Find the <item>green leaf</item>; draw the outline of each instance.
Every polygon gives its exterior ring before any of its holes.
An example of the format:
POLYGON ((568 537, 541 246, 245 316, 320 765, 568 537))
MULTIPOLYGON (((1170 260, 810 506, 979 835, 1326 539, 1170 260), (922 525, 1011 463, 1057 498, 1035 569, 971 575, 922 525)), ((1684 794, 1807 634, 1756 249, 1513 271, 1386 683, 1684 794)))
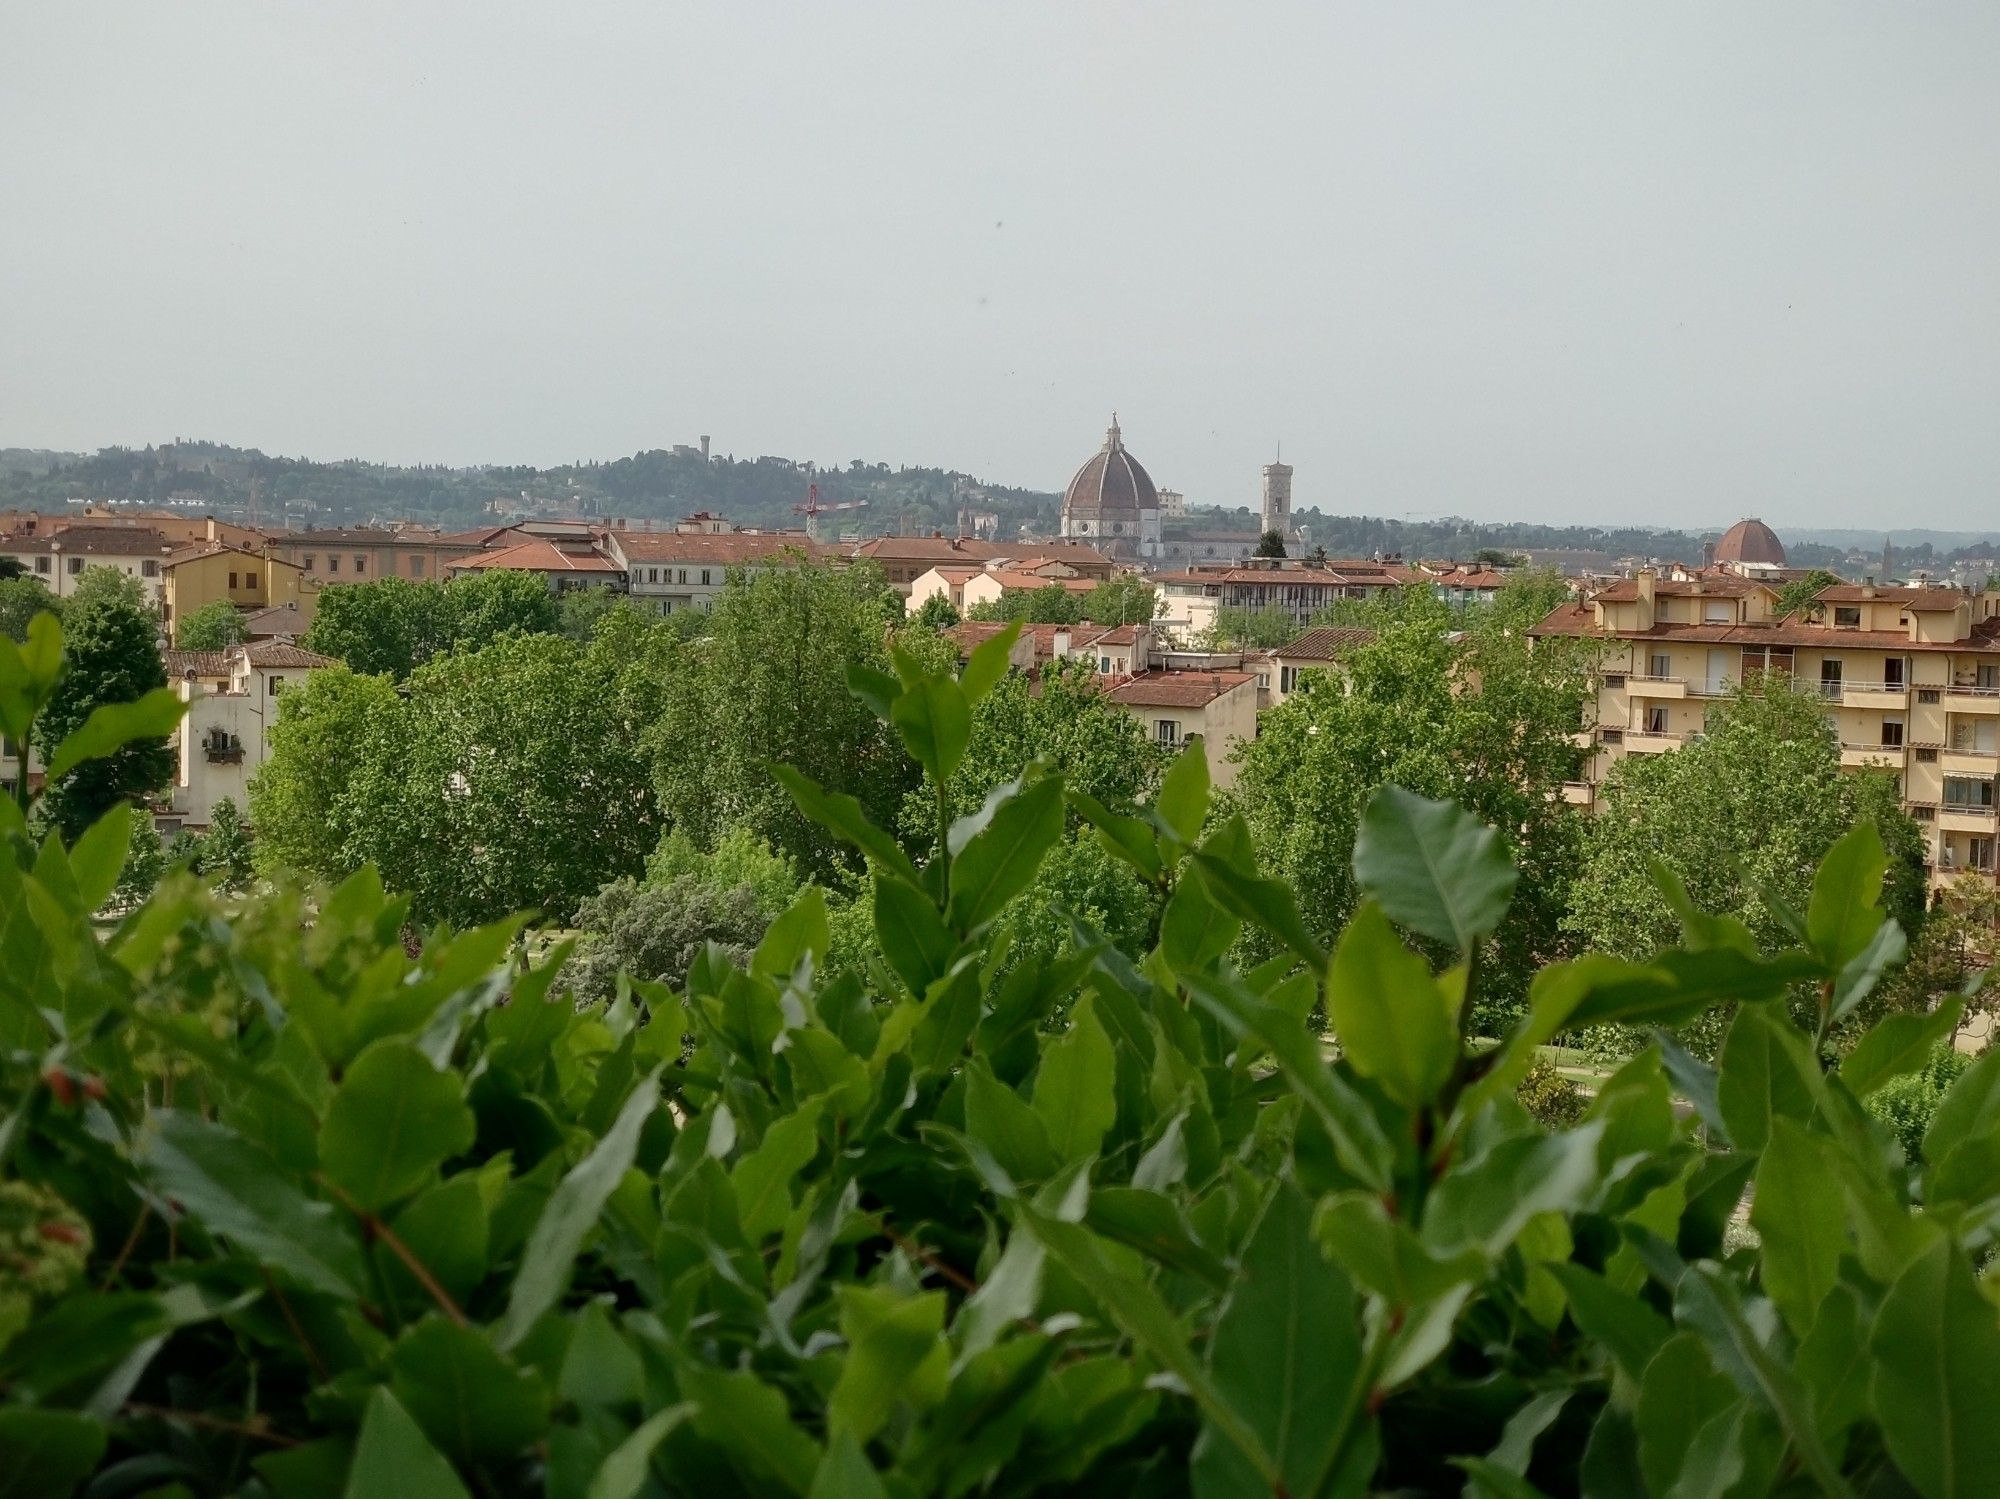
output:
POLYGON ((1012 650, 1021 632, 1021 620, 1011 621, 971 652, 959 674, 958 683, 969 703, 977 705, 1006 674, 1010 667, 1012 650))
POLYGON ((1840 968, 1835 977, 1830 1006, 1831 1019, 1836 1022, 1846 1017, 1870 994, 1887 971, 1904 960, 1908 949, 1907 937, 1898 923, 1885 920, 1876 929, 1866 945, 1840 968))
POLYGON ((1961 1144, 1981 1138, 2000 1127, 2000 1047, 1992 1047, 1956 1079, 1939 1104, 1921 1142, 1924 1157, 1934 1170, 1961 1144))
POLYGON ((375 1211, 425 1185, 443 1161, 471 1147, 476 1126, 456 1071, 440 1071, 408 1039, 386 1038, 367 1046, 348 1068, 326 1112, 319 1139, 320 1163, 328 1178, 345 1190, 363 1211, 375 1211))
MULTIPOLYGON (((1295 1187, 1280 1182, 1251 1236, 1209 1341, 1208 1368, 1215 1385, 1276 1467, 1282 1492, 1310 1494, 1317 1476, 1336 1463, 1338 1446, 1362 1440, 1370 1391, 1362 1354, 1356 1297, 1347 1277, 1321 1255, 1311 1230, 1309 1205, 1295 1187)), ((1191 1476, 1196 1494, 1242 1493, 1256 1486, 1261 1476, 1226 1434, 1207 1424, 1194 1450, 1191 1476)))
POLYGON ((691 1401, 663 1407, 651 1415, 605 1458, 585 1493, 585 1499, 633 1499, 642 1493, 648 1481, 653 1453, 666 1436, 691 1416, 696 1408, 691 1401))
POLYGON ((996 1078, 984 1057, 975 1056, 964 1068, 966 1134, 986 1147, 1012 1180, 1019 1182, 1037 1182, 1052 1176, 1063 1163, 1051 1141, 1045 1120, 1013 1089, 996 1078))
POLYGON ((107 1444, 107 1431, 101 1422, 72 1411, 12 1408, 0 1410, 0 1499, 44 1499, 73 1492, 97 1467, 107 1444))
POLYGON ((903 691, 901 680, 894 675, 857 661, 846 667, 846 682, 850 694, 865 704, 879 718, 886 722, 890 719, 895 701, 903 691))
POLYGON ((1389 1307, 1404 1309, 1439 1298, 1460 1286, 1483 1279, 1488 1269, 1483 1255, 1473 1250, 1443 1257, 1428 1250, 1404 1221, 1389 1215, 1378 1195, 1351 1191, 1329 1197, 1320 1204, 1313 1227, 1322 1247, 1360 1286, 1381 1297, 1389 1307))
POLYGON ((1425 961, 1406 948, 1375 901, 1367 900, 1356 911, 1336 949, 1327 980, 1327 1008, 1344 1054, 1359 1074, 1372 1078, 1405 1109, 1415 1110, 1431 1102, 1449 1076, 1458 1052, 1457 1032, 1443 996, 1425 961))
POLYGON ((562 1294, 576 1256, 614 1189, 634 1162, 642 1128, 658 1105, 660 1073, 656 1071, 638 1086, 624 1104, 612 1126, 587 1155, 555 1188, 527 1240, 497 1337, 499 1348, 511 1351, 562 1294))
POLYGON ((809 1494, 809 1499, 888 1499, 887 1492, 878 1474, 851 1432, 844 1431, 831 1438, 809 1494))
POLYGON ((1228 951, 1241 931, 1241 920, 1221 908, 1208 894, 1204 881, 1184 878, 1176 884, 1161 916, 1160 949, 1168 964, 1176 970, 1201 970, 1228 951))
POLYGON ((1929 1013, 1899 1013, 1886 1017, 1871 1028, 1842 1060, 1839 1071, 1841 1079, 1856 1097, 1864 1097, 1896 1078, 1923 1068, 1937 1045, 1955 1033, 1965 1002, 1954 994, 1929 1013))
POLYGON ((1574 1212, 1598 1182, 1597 1152, 1606 1124, 1597 1119, 1577 1129, 1552 1136, 1520 1136, 1504 1139, 1480 1156, 1450 1171, 1433 1190, 1422 1221, 1421 1237, 1432 1251, 1449 1251, 1472 1245, 1495 1257, 1506 1250, 1530 1218, 1544 1212, 1574 1212))
POLYGON ((1551 1263, 1544 1267, 1561 1285, 1568 1300, 1571 1317, 1592 1340, 1601 1346, 1628 1376, 1637 1381, 1673 1332, 1670 1323, 1641 1299, 1615 1287, 1603 1277, 1575 1263, 1551 1263))
POLYGON ((1110 1040, 1095 1015, 1092 999, 1086 997, 1073 1009, 1070 1026, 1061 1034, 1044 1039, 1033 1095, 1033 1110, 1045 1125, 1050 1143, 1061 1161, 1070 1162, 1094 1155, 1116 1117, 1115 1060, 1110 1040))
POLYGON ((719 1370, 685 1360, 676 1367, 681 1392, 695 1403, 693 1430, 727 1454, 733 1463, 756 1482, 749 1492, 769 1493, 773 1485, 787 1493, 804 1496, 811 1488, 822 1457, 818 1444, 795 1423, 782 1395, 748 1372, 719 1370))
POLYGON ((1136 1187, 1100 1186, 1092 1191, 1085 1220, 1094 1231, 1115 1242, 1126 1244, 1161 1264, 1221 1287, 1228 1282, 1228 1271, 1221 1261, 1197 1241, 1177 1200, 1162 1192, 1136 1187))
POLYGON ((889 964, 919 1000, 932 984, 948 970, 957 944, 930 897, 917 887, 884 872, 877 872, 873 881, 874 933, 889 964))
POLYGON ((1283 881, 1259 876, 1239 862, 1240 846, 1247 846, 1250 838, 1238 815, 1192 855, 1192 864, 1213 900, 1240 919, 1251 921, 1275 936, 1312 969, 1324 969, 1327 953, 1303 920, 1292 887, 1283 881))
POLYGON ((403 1334, 391 1355, 392 1387, 396 1397, 431 1442, 459 1464, 513 1457, 539 1441, 548 1424, 548 1395, 536 1375, 517 1369, 496 1351, 483 1333, 433 1315, 403 1334))
POLYGON ((780 980, 789 978, 802 960, 809 956, 816 961, 823 958, 831 939, 824 891, 817 885, 808 885, 796 900, 770 924, 754 952, 750 966, 753 973, 780 980))
POLYGON ((392 1494, 401 1499, 470 1499, 469 1493, 445 1457, 432 1446, 414 1420, 388 1389, 377 1387, 368 1397, 346 1489, 347 1499, 375 1499, 392 1494))
POLYGON ((1192 846, 1199 837, 1208 811, 1211 779, 1205 746, 1194 744, 1182 750, 1169 767, 1150 807, 1160 826, 1184 845, 1192 846))
POLYGON ((1062 784, 1058 778, 1048 777, 1029 783, 998 805, 986 827, 957 850, 951 864, 949 914, 952 922, 960 931, 971 931, 998 914, 1003 905, 1030 886, 1048 850, 1063 836, 1062 784))
POLYGON ((827 791, 789 765, 773 764, 770 772, 788 790, 802 814, 866 855, 872 862, 916 887, 924 884, 907 854, 889 833, 871 822, 854 795, 827 791))
POLYGON ((1500 925, 1519 877, 1497 833, 1454 803, 1428 800, 1393 784, 1378 791, 1363 812, 1353 850, 1355 880, 1399 924, 1465 952, 1500 925))
POLYGON ((1640 1460, 1650 1494, 1665 1495, 1671 1491, 1697 1432, 1718 1414, 1739 1401, 1734 1386, 1715 1371, 1698 1336, 1680 1332, 1662 1344, 1643 1370, 1635 1414, 1640 1460))
POLYGON ((836 1287, 841 1329, 850 1347, 826 1406, 831 1432, 849 1432, 863 1444, 880 1432, 903 1402, 911 1401, 921 1409, 937 1403, 944 1395, 949 1369, 949 1352, 942 1338, 945 1298, 941 1291, 908 1296, 882 1287, 853 1285, 836 1287))
POLYGON ((172 1109, 152 1111, 140 1136, 137 1159, 148 1180, 211 1233, 219 1235, 307 1286, 350 1300, 365 1291, 368 1279, 361 1246, 349 1219, 330 1204, 308 1199, 268 1156, 227 1128, 172 1109))
POLYGON ((959 764, 970 739, 971 725, 967 696, 958 683, 950 679, 925 676, 905 683, 905 691, 893 702, 890 717, 911 757, 919 763, 936 786, 948 783, 959 764))
POLYGON ((1796 1335, 1805 1336, 1838 1278, 1839 1259, 1846 1245, 1844 1196, 1821 1140, 1787 1117, 1772 1119, 1771 1132, 1757 1170, 1755 1195, 1749 1219, 1762 1238, 1761 1283, 1796 1335))
POLYGON ((1280 1474, 1255 1431, 1221 1393, 1206 1368, 1194 1358, 1183 1329, 1153 1286, 1120 1273, 1106 1260, 1095 1236, 1080 1224, 1058 1220, 1022 1202, 1016 1206, 1022 1226, 1035 1235, 1052 1257, 1087 1291, 1111 1322, 1140 1344, 1161 1367, 1179 1378, 1214 1430, 1236 1447, 1268 1492, 1277 1485, 1280 1474))
POLYGON ((106 703, 94 708, 81 726, 61 741, 46 765, 45 780, 52 783, 85 761, 104 758, 133 742, 170 736, 188 707, 173 689, 164 687, 152 690, 133 702, 106 703))
POLYGON ((819 1104, 808 1102, 793 1113, 775 1120, 767 1129, 759 1146, 739 1159, 729 1174, 736 1197, 741 1228, 745 1238, 755 1244, 783 1228, 793 1206, 791 1183, 818 1151, 819 1104))
POLYGON ((1744 1006, 1735 1015, 1722 1047, 1717 1101, 1735 1146, 1752 1152, 1763 1150, 1775 1118, 1786 1117, 1803 1122, 1815 1115, 1822 1083, 1805 1038, 1782 1017, 1762 1007, 1744 1006))
MULTIPOLYGON (((484 1275, 488 1263, 489 1217, 477 1174, 468 1171, 422 1193, 396 1214, 390 1227, 398 1239, 450 1295, 463 1301, 484 1275)), ((395 1253, 380 1243, 373 1248, 378 1272, 401 1306, 429 1305, 428 1294, 395 1253)))
POLYGON ((1154 828, 1142 819, 1113 813, 1093 797, 1071 788, 1065 793, 1068 804, 1079 816, 1092 825, 1104 847, 1115 856, 1133 867, 1145 881, 1151 882, 1159 879, 1164 869, 1154 828))
POLYGON ((1481 1457, 1455 1456, 1449 1461, 1466 1473, 1469 1480, 1464 1489, 1464 1499, 1546 1499, 1544 1493, 1520 1475, 1481 1457))
POLYGON ((68 852, 69 867, 80 898, 81 909, 86 913, 98 910, 112 896, 131 844, 132 828, 137 813, 130 803, 121 802, 104 814, 82 835, 68 852))
POLYGON ((1878 831, 1872 822, 1862 822, 1837 841, 1821 861, 1815 877, 1807 914, 1807 933, 1811 948, 1831 972, 1837 972, 1869 945, 1885 919, 1879 907, 1883 878, 1889 863, 1878 831))
POLYGON ((1876 1315, 1870 1344, 1875 1361, 1873 1392, 1875 1412, 1890 1453, 1904 1476, 1928 1499, 1948 1499, 1992 1493, 1995 1473, 2000 1473, 2000 1422, 1994 1421, 1991 1396, 2000 1362, 2000 1315, 1982 1292, 1969 1261, 1950 1240, 1940 1240, 1916 1258, 1891 1286, 1876 1315))

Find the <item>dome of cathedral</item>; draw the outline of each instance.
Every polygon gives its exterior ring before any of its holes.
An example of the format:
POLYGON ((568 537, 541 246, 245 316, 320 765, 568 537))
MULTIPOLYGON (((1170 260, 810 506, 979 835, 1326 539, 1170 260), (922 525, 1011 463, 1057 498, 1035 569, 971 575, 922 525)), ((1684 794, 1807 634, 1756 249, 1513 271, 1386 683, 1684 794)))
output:
POLYGON ((1102 449, 1082 465, 1068 485, 1061 504, 1065 517, 1090 522, 1090 535, 1128 534, 1112 527, 1130 527, 1130 534, 1137 534, 1139 512, 1160 509, 1156 486, 1142 465, 1125 448, 1115 414, 1102 449))
POLYGON ((1786 565, 1786 554, 1779 537, 1759 519, 1743 519, 1725 532, 1715 547, 1714 558, 1717 563, 1732 563, 1766 564, 1782 567, 1786 565))

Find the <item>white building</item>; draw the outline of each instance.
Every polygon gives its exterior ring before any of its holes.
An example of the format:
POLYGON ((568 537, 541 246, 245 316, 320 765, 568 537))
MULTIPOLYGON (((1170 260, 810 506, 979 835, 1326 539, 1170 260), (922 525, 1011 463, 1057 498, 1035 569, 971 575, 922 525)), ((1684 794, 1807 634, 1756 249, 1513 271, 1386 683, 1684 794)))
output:
POLYGON ((217 652, 168 650, 165 654, 169 682, 190 706, 173 740, 176 764, 168 811, 158 819, 163 832, 206 829, 216 804, 227 797, 247 816, 249 781, 269 756, 269 730, 276 720, 280 695, 316 670, 338 664, 335 660, 280 641, 259 641, 217 652))

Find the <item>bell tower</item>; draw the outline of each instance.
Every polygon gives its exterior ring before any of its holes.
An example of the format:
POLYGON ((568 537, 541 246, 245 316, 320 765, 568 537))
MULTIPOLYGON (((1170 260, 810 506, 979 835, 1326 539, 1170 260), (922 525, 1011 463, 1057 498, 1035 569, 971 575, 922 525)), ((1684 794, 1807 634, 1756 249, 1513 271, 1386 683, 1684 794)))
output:
POLYGON ((1276 531, 1289 542, 1293 532, 1291 515, 1293 467, 1275 460, 1262 468, 1261 532, 1276 531))

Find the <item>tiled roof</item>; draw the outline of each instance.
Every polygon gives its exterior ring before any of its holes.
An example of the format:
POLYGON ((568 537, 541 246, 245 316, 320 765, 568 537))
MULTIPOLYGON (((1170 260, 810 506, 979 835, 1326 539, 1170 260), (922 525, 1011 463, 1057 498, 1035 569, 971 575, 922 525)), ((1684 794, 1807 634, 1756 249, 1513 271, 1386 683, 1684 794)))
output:
POLYGON ((950 538, 939 536, 884 536, 872 538, 851 548, 850 556, 885 562, 955 562, 1006 559, 1018 562, 1032 557, 1066 561, 1076 565, 1106 567, 1111 560, 1089 545, 1072 541, 1048 541, 997 543, 971 538, 950 538))
POLYGON ((1955 641, 1921 641, 1911 639, 1905 631, 1840 629, 1802 623, 1793 615, 1782 620, 1736 624, 1687 624, 1659 623, 1647 630, 1606 630, 1597 626, 1589 604, 1567 603, 1555 608, 1529 631, 1530 635, 1727 645, 1799 647, 1829 649, 1875 649, 1902 652, 2000 651, 2000 617, 1977 622, 1967 638, 1955 641))
POLYGON ((1374 630, 1364 628, 1327 626, 1308 630, 1277 652, 1279 656, 1290 659, 1332 660, 1348 649, 1373 642, 1377 638, 1374 630))
POLYGON ((314 669, 341 664, 335 658, 310 651, 289 642, 271 640, 254 641, 233 650, 242 653, 250 666, 265 669, 279 668, 314 669))
POLYGON ((247 612, 242 619, 251 637, 294 636, 303 632, 307 624, 302 611, 293 603, 247 612))
POLYGON ((1827 586, 1813 596, 1816 601, 1838 603, 1886 602, 1921 611, 1950 611, 1970 596, 1953 588, 1893 588, 1843 584, 1827 586))
POLYGON ((1189 569, 1157 575, 1158 581, 1165 583, 1192 584, 1215 583, 1237 585, 1348 587, 1392 587, 1404 585, 1408 580, 1401 572, 1372 568, 1364 572, 1336 571, 1333 563, 1326 568, 1261 568, 1237 566, 1189 569))
POLYGON ((1146 672, 1117 683, 1106 690, 1113 700, 1129 706, 1190 707, 1204 706, 1253 679, 1253 674, 1239 671, 1195 671, 1146 672))
POLYGON ((169 680, 179 680, 191 675, 197 678, 227 678, 230 674, 229 651, 203 651, 168 649, 161 654, 169 680))
MULTIPOLYGON (((1775 593, 1774 589, 1764 582, 1732 575, 1708 574, 1697 580, 1671 580, 1663 578, 1656 580, 1654 587, 1655 597, 1743 597, 1759 591, 1775 593)), ((1604 602, 1631 602, 1638 598, 1638 579, 1626 578, 1611 584, 1592 596, 1604 602)))
POLYGON ((550 573, 583 572, 624 572, 616 561, 595 552, 571 551, 544 540, 533 540, 498 550, 473 554, 449 563, 452 571, 503 569, 550 573))
POLYGON ((0 551, 21 554, 67 554, 129 556, 163 555, 172 550, 172 543, 158 530, 140 527, 72 525, 54 533, 18 534, 0 537, 0 551))
POLYGON ((1092 593, 1098 585, 1097 580, 1075 577, 1055 577, 1004 569, 995 569, 989 575, 1005 590, 1033 591, 1053 586, 1072 592, 1092 593))
POLYGON ((230 543, 217 541, 198 543, 176 550, 169 554, 164 565, 168 567, 218 554, 231 553, 262 561, 267 561, 276 566, 295 566, 281 558, 267 556, 230 543))

